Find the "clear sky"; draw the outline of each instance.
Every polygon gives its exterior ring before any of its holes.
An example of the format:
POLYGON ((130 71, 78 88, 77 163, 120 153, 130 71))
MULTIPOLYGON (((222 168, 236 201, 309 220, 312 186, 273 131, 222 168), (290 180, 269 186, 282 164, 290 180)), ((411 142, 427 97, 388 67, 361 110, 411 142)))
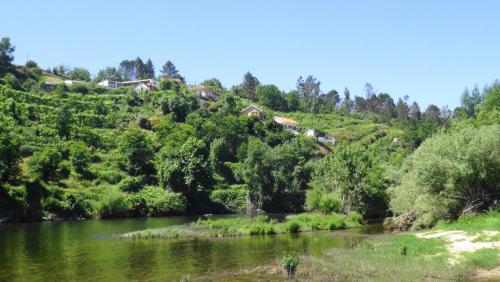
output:
POLYGON ((322 91, 350 87, 352 95, 361 95, 366 82, 371 82, 375 90, 390 93, 394 98, 410 95, 410 101, 416 100, 423 106, 433 103, 439 105, 457 106, 464 88, 477 84, 482 87, 500 77, 500 1, 450 1, 302 1, 252 0, 172 1, 39 1, 7 0, 1 2, 0 37, 9 36, 16 47, 16 63, 25 63, 27 55, 44 68, 62 64, 89 69, 92 74, 107 66, 117 66, 122 59, 140 58, 153 60, 157 72, 168 58, 173 61, 190 84, 214 77, 219 78, 226 87, 241 83, 243 73, 249 70, 264 84, 272 83, 284 90, 292 90, 299 76, 315 75, 322 83, 322 91))

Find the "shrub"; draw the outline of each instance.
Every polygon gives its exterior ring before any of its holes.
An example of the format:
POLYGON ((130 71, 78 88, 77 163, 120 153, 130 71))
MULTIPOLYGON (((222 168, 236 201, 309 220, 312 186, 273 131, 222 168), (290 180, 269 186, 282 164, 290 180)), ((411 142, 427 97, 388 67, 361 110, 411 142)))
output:
POLYGON ((79 141, 77 142, 72 142, 69 148, 69 158, 75 172, 80 174, 84 174, 88 172, 89 161, 90 162, 92 158, 92 152, 84 142, 79 141))
POLYGON ((346 225, 350 226, 351 227, 359 226, 363 222, 363 218, 361 214, 357 212, 351 212, 349 213, 348 213, 345 219, 346 225))
POLYGON ((179 193, 170 192, 163 189, 159 187, 153 186, 147 186, 138 193, 138 195, 142 200, 145 205, 145 210, 147 215, 151 216, 166 215, 170 215, 179 214, 185 211, 186 206, 186 202, 184 197, 179 193))
POLYGON ((104 195, 98 204, 98 214, 103 218, 107 218, 124 217, 128 215, 132 208, 130 203, 125 193, 119 191, 115 189, 111 189, 110 191, 103 191, 104 195))
POLYGON ((293 278, 296 272, 299 262, 299 258, 297 254, 293 253, 291 253, 284 255, 281 259, 281 265, 284 269, 285 273, 288 278, 293 278))
POLYGON ((57 181, 67 177, 69 173, 68 168, 68 164, 63 162, 61 154, 55 147, 45 146, 42 150, 36 151, 31 157, 28 162, 28 166, 32 175, 37 178, 47 181, 57 181))
POLYGON ((394 179, 397 184, 390 188, 391 196, 391 208, 397 217, 393 218, 390 222, 393 226, 403 229, 410 227, 416 228, 431 227, 440 219, 455 219, 464 212, 472 212, 485 210, 499 200, 498 187, 500 180, 500 143, 497 138, 500 134, 500 126, 496 125, 477 128, 468 127, 451 133, 443 133, 426 140, 404 163, 399 173, 394 179))
POLYGON ((289 221, 285 223, 286 230, 290 233, 299 233, 300 231, 300 224, 298 222, 294 221, 289 221))
POLYGON ((72 92, 83 94, 87 94, 89 92, 89 88, 87 84, 81 83, 73 83, 69 86, 69 90, 72 92))
POLYGON ((239 185, 233 185, 228 189, 218 189, 211 192, 210 196, 210 200, 216 203, 222 205, 226 209, 231 212, 241 212, 245 211, 246 207, 246 196, 247 190, 246 192, 245 186, 239 185))
POLYGON ((144 177, 140 176, 132 177, 130 176, 125 178, 119 183, 119 187, 121 191, 126 192, 135 192, 139 191, 142 187, 143 185, 144 177))

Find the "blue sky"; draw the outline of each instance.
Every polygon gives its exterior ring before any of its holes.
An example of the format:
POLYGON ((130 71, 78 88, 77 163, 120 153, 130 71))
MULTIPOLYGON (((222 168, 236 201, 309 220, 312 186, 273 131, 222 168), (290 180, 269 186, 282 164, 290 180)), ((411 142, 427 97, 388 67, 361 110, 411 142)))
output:
POLYGON ((315 75, 322 83, 322 90, 350 88, 353 95, 361 95, 365 82, 371 82, 375 90, 389 93, 394 97, 409 96, 424 106, 430 104, 457 106, 464 87, 476 84, 482 87, 500 77, 500 1, 275 1, 271 0, 239 1, 47 1, 3 1, 0 22, 0 36, 9 36, 16 47, 16 63, 24 63, 27 55, 44 68, 61 64, 87 67, 94 75, 101 68, 117 65, 123 59, 139 57, 153 60, 157 71, 168 58, 173 61, 190 84, 214 77, 219 78, 226 87, 240 83, 244 72, 251 71, 264 84, 272 83, 284 90, 293 90, 298 76, 315 75))

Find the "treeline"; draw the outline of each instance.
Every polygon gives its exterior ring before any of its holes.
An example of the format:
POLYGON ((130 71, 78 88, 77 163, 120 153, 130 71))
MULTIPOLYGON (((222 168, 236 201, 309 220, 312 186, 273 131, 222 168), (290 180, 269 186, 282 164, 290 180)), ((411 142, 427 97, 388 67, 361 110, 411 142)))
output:
MULTIPOLYGON (((360 213, 364 218, 395 216, 386 222, 393 228, 424 227, 431 226, 441 219, 453 219, 463 214, 494 208, 498 200, 500 151, 498 139, 500 115, 500 84, 496 82, 480 92, 476 87, 462 95, 462 105, 453 111, 431 105, 422 113, 417 103, 407 104, 407 97, 396 101, 387 93, 376 93, 370 84, 366 84, 364 97, 354 96, 345 88, 342 97, 334 90, 323 92, 317 79, 311 76, 298 79, 296 91, 284 92, 274 85, 263 85, 248 71, 240 84, 227 90, 217 78, 205 80, 202 84, 221 94, 220 101, 201 101, 189 90, 173 64, 167 62, 163 69, 159 91, 139 92, 125 88, 109 90, 93 83, 59 87, 47 92, 40 85, 44 83, 41 69, 33 61, 19 67, 12 64, 14 48, 4 37, 0 50, 0 216, 18 220, 33 220, 54 216, 72 218, 150 216, 192 213, 243 212, 249 209, 261 209, 267 212, 298 212, 307 210, 325 213, 360 213), (397 135, 383 131, 364 142, 338 142, 331 152, 320 149, 315 139, 290 133, 274 122, 271 114, 259 119, 241 116, 239 111, 250 103, 261 104, 275 111, 301 113, 315 118, 316 114, 336 116, 343 120, 372 122, 394 130, 397 135)), ((102 78, 117 80, 155 77, 153 66, 145 73, 137 59, 123 61, 117 69, 104 71, 102 78)))

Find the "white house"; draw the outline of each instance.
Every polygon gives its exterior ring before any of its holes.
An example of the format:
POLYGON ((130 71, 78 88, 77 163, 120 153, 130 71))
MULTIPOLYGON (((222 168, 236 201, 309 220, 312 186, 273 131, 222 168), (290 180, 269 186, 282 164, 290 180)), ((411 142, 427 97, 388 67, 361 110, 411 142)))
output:
POLYGON ((198 97, 209 100, 213 100, 216 101, 220 99, 220 95, 215 92, 209 88, 205 86, 201 85, 195 85, 197 86, 192 86, 190 89, 195 91, 195 93, 198 97))
POLYGON ((316 135, 316 133, 314 129, 308 129, 305 131, 305 135, 309 137, 315 137, 316 135))
POLYGON ((293 133, 298 134, 299 127, 298 126, 298 122, 294 120, 283 117, 281 117, 275 116, 274 119, 275 122, 281 125, 287 130, 291 131, 293 133))
POLYGON ((110 89, 112 89, 120 87, 120 82, 113 81, 107 80, 106 80, 99 82, 98 85, 106 87, 110 89))
POLYGON ((135 80, 119 82, 115 81, 105 80, 98 83, 98 85, 102 86, 107 87, 110 89, 112 89, 120 87, 132 87, 136 88, 142 85, 146 86, 149 90, 154 89, 158 89, 159 85, 157 81, 153 79, 144 79, 140 80, 135 80))

